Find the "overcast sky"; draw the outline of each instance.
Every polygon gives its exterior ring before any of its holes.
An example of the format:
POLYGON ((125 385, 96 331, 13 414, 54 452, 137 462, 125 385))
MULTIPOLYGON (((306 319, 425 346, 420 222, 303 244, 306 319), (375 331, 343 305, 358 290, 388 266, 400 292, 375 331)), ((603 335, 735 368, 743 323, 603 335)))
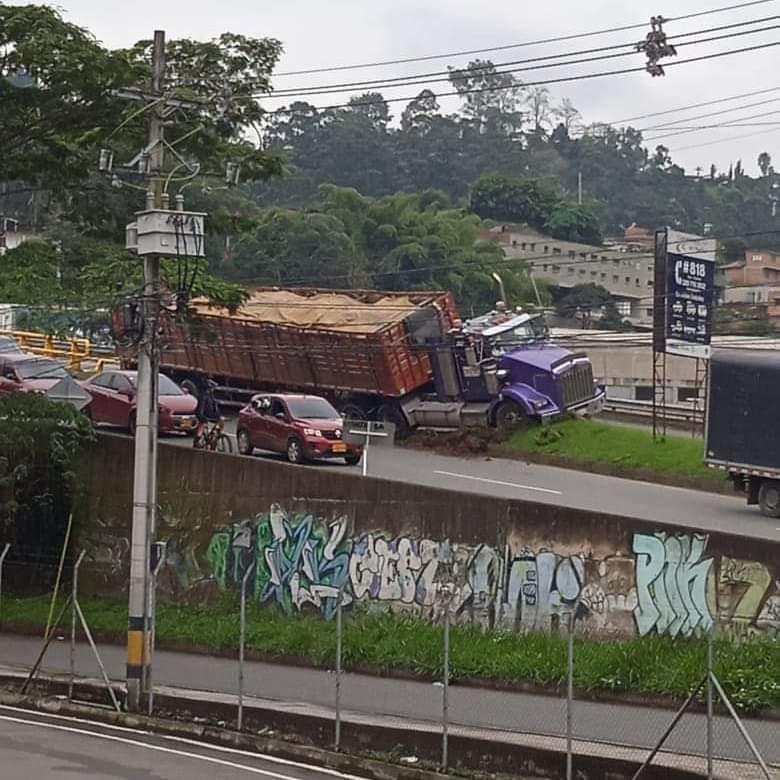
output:
MULTIPOLYGON (((61 0, 59 4, 67 19, 89 29, 108 47, 126 46, 160 28, 170 37, 210 38, 224 31, 279 38, 286 49, 277 72, 436 54, 503 45, 646 22, 654 14, 676 17, 735 4, 744 0, 635 0, 631 4, 614 0, 558 0, 535 3, 524 0, 493 0, 489 3, 466 0, 320 0, 217 0, 135 0, 123 4, 100 0, 61 0)), ((656 79, 643 72, 549 86, 554 100, 569 97, 588 122, 616 120, 775 87, 778 91, 681 113, 631 122, 638 127, 690 118, 686 126, 745 119, 747 123, 780 121, 780 46, 669 68, 665 77, 656 79), (697 115, 734 108, 732 112, 698 120, 697 115), (765 100, 767 105, 737 108, 765 100)), ((780 169, 780 124, 703 130, 658 140, 671 148, 674 159, 692 173, 697 165, 707 170, 712 162, 722 170, 741 157, 746 170, 755 176, 758 153, 768 151, 780 169)), ((465 65, 470 57, 451 57, 443 60, 363 70, 275 78, 274 85, 280 89, 408 75, 465 65)), ((631 42, 644 37, 644 29, 482 54, 496 63, 631 42)), ((698 31, 749 20, 776 17, 753 28, 780 25, 780 0, 667 24, 668 34, 698 31)), ((680 46, 677 60, 780 40, 780 29, 697 45, 680 46)), ((639 54, 611 60, 519 74, 525 81, 643 65, 639 54)), ((386 97, 409 97, 423 86, 381 90, 386 97)), ((349 94, 310 98, 320 106, 343 102, 349 94)), ((693 40, 752 28, 746 27, 728 31, 703 33, 679 40, 693 40)), ((441 101, 446 109, 454 111, 458 103, 441 101)), ((433 91, 450 89, 447 84, 434 84, 433 91)), ((397 118, 403 103, 390 106, 397 118)), ((279 100, 268 100, 269 109, 281 105, 279 100)))

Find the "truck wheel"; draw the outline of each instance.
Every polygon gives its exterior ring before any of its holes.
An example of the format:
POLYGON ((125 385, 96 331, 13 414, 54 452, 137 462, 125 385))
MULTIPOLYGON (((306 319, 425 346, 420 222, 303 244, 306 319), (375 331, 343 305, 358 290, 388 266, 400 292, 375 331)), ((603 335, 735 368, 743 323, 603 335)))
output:
POLYGON ((250 435, 246 429, 241 428, 237 432, 237 447, 240 454, 248 456, 252 455, 254 451, 254 447, 252 445, 250 435))
POLYGON ((761 513, 765 516, 773 518, 780 518, 780 482, 773 480, 764 480, 761 484, 759 491, 759 506, 761 513))
POLYGON ((291 438, 288 442, 286 454, 289 462, 293 464, 299 464, 303 462, 304 458, 302 445, 299 439, 295 438, 291 438))
POLYGON ((524 411, 520 405, 513 401, 509 400, 505 400, 500 403, 497 408, 495 414, 495 424, 497 429, 503 432, 508 432, 516 428, 527 419, 524 411))
POLYGON ((352 420, 367 420, 367 413, 359 405, 352 403, 348 403, 340 407, 339 411, 345 419, 352 420))
POLYGON ((375 418, 377 422, 385 422, 395 425, 395 434, 397 439, 401 440, 407 437, 411 433, 411 429, 407 420, 401 409, 397 405, 391 404, 382 404, 377 409, 375 413, 375 418))

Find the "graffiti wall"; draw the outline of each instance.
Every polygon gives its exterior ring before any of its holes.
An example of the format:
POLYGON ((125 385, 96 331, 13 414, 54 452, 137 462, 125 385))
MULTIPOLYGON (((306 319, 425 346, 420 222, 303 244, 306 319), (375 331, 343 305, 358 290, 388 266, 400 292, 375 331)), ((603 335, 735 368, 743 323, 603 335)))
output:
MULTIPOLYGON (((295 469, 268 460, 220 457, 164 444, 160 446, 158 538, 167 541, 167 562, 159 579, 160 597, 184 603, 205 603, 226 592, 238 592, 244 580, 252 599, 288 613, 311 612, 331 620, 340 596, 347 610, 389 610, 439 622, 446 600, 456 621, 489 630, 557 632, 573 622, 578 631, 605 637, 697 636, 713 628, 736 639, 753 635, 780 636, 780 546, 777 542, 681 527, 663 529, 650 522, 558 506, 445 491, 316 469, 295 469)), ((132 442, 107 436, 84 473, 89 502, 78 522, 78 544, 87 549, 89 565, 81 571, 84 585, 101 594, 126 594, 132 499, 132 442)))
POLYGON ((319 517, 307 512, 289 512, 274 504, 267 513, 233 523, 213 534, 205 552, 211 579, 222 589, 238 590, 246 576, 248 592, 260 602, 274 605, 287 613, 316 609, 326 620, 334 616, 339 593, 346 608, 386 609, 407 612, 426 619, 440 620, 446 597, 455 620, 488 628, 515 631, 557 631, 573 622, 579 631, 622 636, 660 634, 674 637, 702 635, 715 624, 739 637, 759 633, 780 634, 780 587, 763 564, 724 557, 719 561, 707 554, 708 536, 697 534, 634 534, 631 555, 611 555, 599 560, 585 555, 558 554, 554 549, 534 549, 509 542, 501 548, 484 544, 471 545, 405 535, 393 537, 381 532, 350 534, 347 516, 319 517))

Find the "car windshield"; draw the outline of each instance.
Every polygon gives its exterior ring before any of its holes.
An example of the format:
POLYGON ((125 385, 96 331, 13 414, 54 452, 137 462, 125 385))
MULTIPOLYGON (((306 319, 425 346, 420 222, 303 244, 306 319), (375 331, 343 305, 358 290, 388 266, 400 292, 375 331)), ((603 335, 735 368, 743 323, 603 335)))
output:
POLYGON ((325 400, 320 398, 297 398, 295 399, 287 399, 287 405, 292 416, 299 419, 331 419, 338 418, 339 414, 331 404, 325 400))
POLYGON ((18 377, 23 380, 44 379, 54 378, 57 379, 66 378, 68 375, 64 367, 55 361, 45 360, 36 360, 14 363, 13 367, 18 377))
MULTIPOLYGON (((167 376, 163 374, 160 374, 158 380, 158 394, 161 396, 179 396, 184 395, 184 392, 167 376)), ((137 381, 137 377, 134 375, 126 377, 135 388, 137 381)))

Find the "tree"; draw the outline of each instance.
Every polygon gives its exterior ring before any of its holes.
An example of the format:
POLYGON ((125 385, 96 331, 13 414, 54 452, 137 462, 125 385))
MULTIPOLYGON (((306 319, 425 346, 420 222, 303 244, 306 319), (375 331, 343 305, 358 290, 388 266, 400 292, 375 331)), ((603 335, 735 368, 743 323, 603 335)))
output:
POLYGON ((60 552, 68 516, 79 485, 77 471, 81 457, 94 438, 92 426, 87 417, 68 404, 52 402, 43 395, 35 393, 11 393, 0 396, 0 523, 14 526, 15 548, 21 549, 44 546, 53 556, 60 552))
POLYGON ((557 312, 560 316, 568 318, 577 318, 581 320, 583 328, 588 328, 594 313, 602 311, 610 302, 614 307, 614 302, 611 295, 604 287, 591 283, 574 286, 559 299, 555 306, 557 312))
POLYGON ((763 152, 759 154, 757 162, 759 168, 762 176, 767 176, 769 172, 771 165, 772 160, 770 154, 767 152, 763 152))
POLYGON ((544 227, 545 232, 558 239, 597 245, 601 243, 602 239, 600 227, 595 215, 586 207, 575 203, 560 202, 551 212, 545 222, 544 227))
POLYGON ((539 229, 543 227, 559 200, 555 192, 538 179, 528 178, 512 178, 496 174, 490 174, 481 177, 474 185, 471 192, 470 207, 473 212, 483 218, 528 224, 539 229))
POLYGON ((573 104, 569 98, 564 98, 560 104, 552 110, 552 114, 557 118, 563 126, 568 136, 572 131, 579 130, 581 126, 581 115, 578 109, 573 104))
POLYGON ((550 98, 549 89, 543 86, 538 86, 530 89, 525 100, 525 104, 528 108, 534 131, 538 135, 543 133, 551 115, 550 98))
POLYGON ((474 60, 464 69, 449 68, 449 80, 464 101, 464 114, 484 126, 490 123, 491 119, 515 114, 522 98, 523 86, 511 73, 498 71, 490 60, 474 60))
POLYGON ((430 89, 425 89, 413 100, 408 103, 401 116, 401 127, 403 132, 423 136, 428 134, 431 130, 434 115, 439 111, 439 105, 436 95, 430 89))
POLYGON ((96 139, 113 129, 124 107, 112 93, 113 89, 133 82, 139 74, 121 53, 112 53, 102 48, 87 31, 64 21, 52 7, 34 5, 14 6, 0 5, 0 150, 0 181, 20 181, 29 187, 62 188, 84 179, 95 164, 92 152, 96 139))

